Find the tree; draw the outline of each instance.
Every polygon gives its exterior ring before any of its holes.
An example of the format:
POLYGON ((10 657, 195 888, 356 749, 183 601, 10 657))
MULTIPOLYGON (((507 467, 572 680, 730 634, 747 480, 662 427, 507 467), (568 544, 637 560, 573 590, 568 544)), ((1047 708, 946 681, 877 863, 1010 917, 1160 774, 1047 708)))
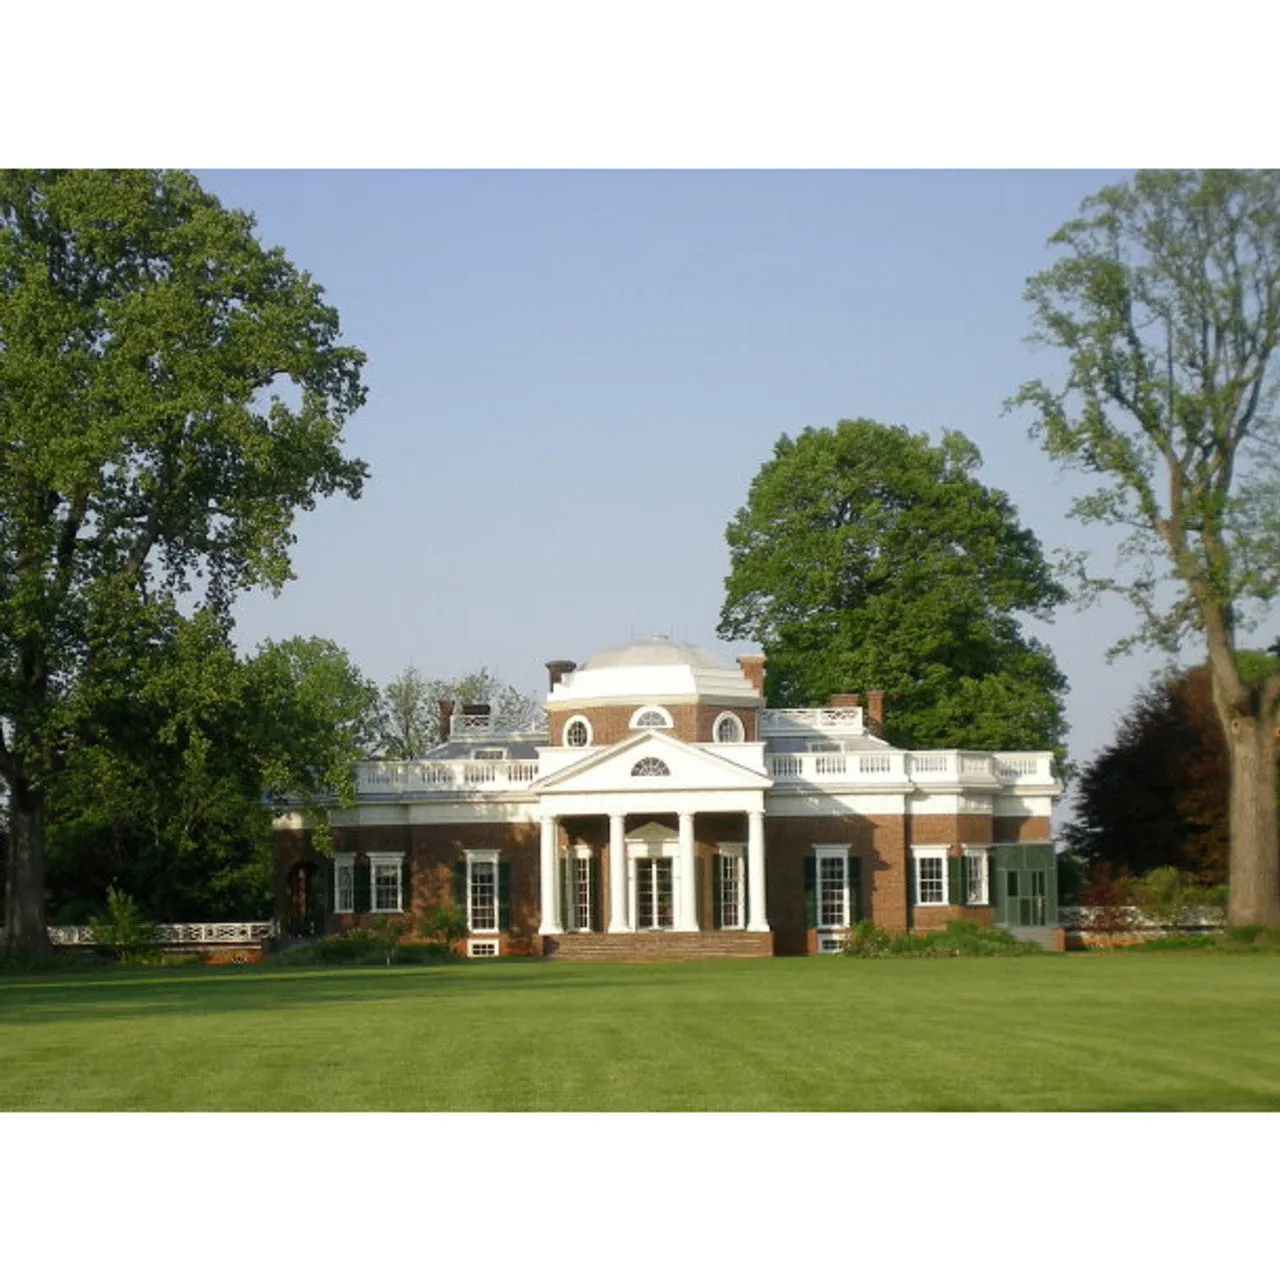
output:
POLYGON ((1280 588, 1280 492, 1274 356, 1280 337, 1280 172, 1147 172, 1098 192, 1050 241, 1063 256, 1026 286, 1038 339, 1066 354, 1068 370, 1060 386, 1033 379, 1012 400, 1034 411, 1033 429, 1052 458, 1100 478, 1102 486, 1073 505, 1076 517, 1125 530, 1120 556, 1134 569, 1128 577, 1095 577, 1079 563, 1084 592, 1116 591, 1137 610, 1141 623, 1129 642, 1174 650, 1192 634, 1205 644, 1214 706, 1226 739, 1230 773, 1229 918, 1232 924, 1280 925, 1280 879, 1275 782, 1280 672, 1246 678, 1237 664, 1237 639, 1280 588))
POLYGON ((900 426, 844 420, 833 429, 806 428, 796 439, 783 435, 752 483, 747 501, 726 530, 732 561, 719 626, 722 639, 752 638, 768 653, 767 690, 771 702, 795 705, 818 704, 833 692, 880 690, 886 694, 894 741, 911 747, 960 746, 982 749, 1059 749, 1065 733, 1062 704, 1065 681, 1046 646, 1023 635, 1019 614, 1043 617, 1063 599, 1033 534, 1020 526, 1008 496, 983 486, 974 475, 982 460, 975 446, 958 433, 946 433, 938 446, 900 426))
POLYGON ((45 949, 45 812, 50 786, 90 727, 76 717, 69 693, 94 666, 97 642, 149 607, 186 596, 223 617, 238 591, 287 581, 293 514, 334 493, 359 494, 366 467, 342 453, 341 427, 363 401, 362 353, 340 342, 338 317, 309 277, 255 239, 250 215, 226 210, 187 173, 7 171, 0 173, 0 770, 9 786, 8 948, 22 954, 45 949))
POLYGON ((264 794, 310 796, 322 791, 353 802, 352 766, 368 749, 371 715, 378 693, 336 644, 314 638, 267 642, 248 660, 237 657, 220 620, 203 610, 190 620, 167 610, 144 648, 136 635, 122 638, 114 659, 99 651, 92 677, 73 693, 93 727, 68 753, 67 763, 50 785, 47 804, 48 886, 50 902, 66 923, 79 922, 112 884, 126 890, 153 915, 166 919, 255 918, 270 909, 272 878, 271 808, 264 804, 264 794))
POLYGON ((451 680, 425 679, 412 664, 385 687, 380 702, 378 728, 378 743, 381 754, 388 759, 417 759, 444 740, 446 727, 440 721, 440 702, 447 700, 459 707, 464 704, 489 704, 494 724, 511 727, 526 722, 536 712, 536 703, 484 668, 451 680))

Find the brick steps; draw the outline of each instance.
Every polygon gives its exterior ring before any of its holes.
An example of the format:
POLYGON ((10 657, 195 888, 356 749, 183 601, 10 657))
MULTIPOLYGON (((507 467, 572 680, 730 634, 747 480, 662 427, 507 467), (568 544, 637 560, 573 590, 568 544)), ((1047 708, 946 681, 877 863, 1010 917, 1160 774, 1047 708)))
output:
POLYGON ((555 959, 648 962, 688 959, 768 957, 773 955, 773 934, 761 932, 727 932, 681 933, 661 931, 629 934, 570 934, 546 936, 542 939, 544 956, 555 959))

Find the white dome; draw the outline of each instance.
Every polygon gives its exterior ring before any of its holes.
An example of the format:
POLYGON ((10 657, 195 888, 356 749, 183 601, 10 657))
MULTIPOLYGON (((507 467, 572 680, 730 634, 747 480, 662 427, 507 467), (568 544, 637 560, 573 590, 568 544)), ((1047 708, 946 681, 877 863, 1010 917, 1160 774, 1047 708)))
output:
POLYGON ((582 664, 580 670, 598 670, 607 668, 671 666, 729 669, 717 656, 704 648, 673 640, 663 635, 653 635, 630 641, 600 651, 582 664))
POLYGON ((726 705, 758 705, 760 697, 737 665, 730 665, 709 650, 659 635, 638 638, 600 651, 562 678, 548 696, 547 705, 566 703, 574 705, 639 703, 674 698, 683 701, 714 701, 726 705))

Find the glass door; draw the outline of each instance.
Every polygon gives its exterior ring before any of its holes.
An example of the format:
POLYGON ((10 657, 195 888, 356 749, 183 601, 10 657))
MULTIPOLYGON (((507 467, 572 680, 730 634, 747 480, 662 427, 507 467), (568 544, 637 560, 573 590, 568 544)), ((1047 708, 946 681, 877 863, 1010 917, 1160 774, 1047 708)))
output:
POLYGON ((641 930, 672 929, 674 920, 673 865, 669 858, 642 858, 635 861, 637 928, 641 930))

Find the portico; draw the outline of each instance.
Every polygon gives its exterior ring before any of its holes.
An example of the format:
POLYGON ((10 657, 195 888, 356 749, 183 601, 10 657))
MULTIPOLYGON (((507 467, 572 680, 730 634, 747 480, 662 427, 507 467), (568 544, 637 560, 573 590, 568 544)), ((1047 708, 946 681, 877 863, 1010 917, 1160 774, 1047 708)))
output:
MULTIPOLYGON (((771 784, 762 761, 729 759, 720 751, 655 732, 643 732, 612 746, 587 751, 533 786, 539 794, 541 910, 540 934, 574 931, 625 933, 649 931, 696 932, 719 928, 768 933, 764 835, 764 796, 771 784), (604 909, 593 915, 590 904, 598 900, 604 909), (602 878, 608 893, 599 892, 602 878)), ((735 744, 736 755, 761 755, 759 744, 735 744)))

